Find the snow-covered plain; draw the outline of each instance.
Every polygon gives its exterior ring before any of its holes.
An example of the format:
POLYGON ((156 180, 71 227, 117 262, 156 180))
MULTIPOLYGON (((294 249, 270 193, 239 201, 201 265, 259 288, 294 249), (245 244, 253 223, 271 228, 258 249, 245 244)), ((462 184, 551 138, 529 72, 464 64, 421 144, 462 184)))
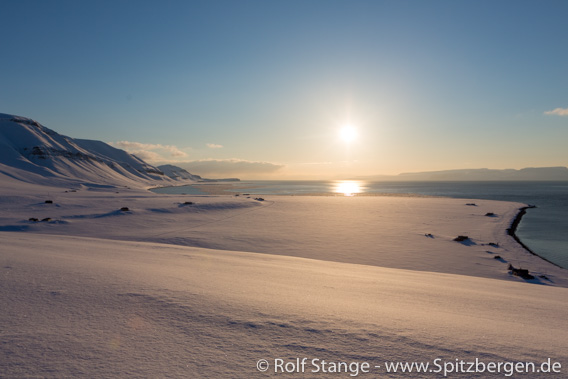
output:
MULTIPOLYGON (((565 377, 568 354, 568 274, 563 270, 525 251, 506 232, 522 204, 492 201, 410 197, 267 197, 263 202, 244 196, 204 196, 160 195, 147 191, 148 186, 181 183, 137 158, 98 141, 76 140, 60 135, 30 119, 0 113, 0 377, 134 377, 241 378, 275 376, 300 377, 441 377, 443 368, 456 370, 457 362, 481 360, 484 365, 517 362, 556 362, 555 373, 529 373, 526 377, 565 377), (428 362, 434 372, 388 373, 385 362, 428 362), (526 281, 509 273, 508 264, 530 270, 536 279, 526 281), (317 367, 296 364, 304 359, 319 359, 317 367), (295 373, 275 372, 278 363, 295 373), (470 237, 461 243, 452 240, 459 235, 470 237)), ((494 377, 513 373, 504 366, 499 374, 465 372, 457 377, 494 377)))
MULTIPOLYGON (((262 202, 247 197, 158 195, 141 188, 48 187, 25 184, 4 178, 0 203, 0 274, 2 311, 0 315, 0 377, 259 377, 292 374, 274 373, 274 359, 316 358, 336 362, 364 362, 383 366, 366 375, 387 377, 384 361, 482 360, 486 362, 551 360, 567 365, 568 332, 566 326, 568 287, 566 272, 526 252, 505 232, 521 204, 475 200, 477 206, 466 206, 467 200, 409 197, 271 197, 262 202), (538 278, 532 284, 507 273, 508 264, 529 269, 538 278), (256 370, 257 360, 266 358, 271 365, 265 374, 256 370), (458 235, 469 235, 470 241, 463 244, 452 240, 458 235), (31 217, 51 221, 27 221, 31 217)), ((335 374, 312 374, 306 365, 304 376, 347 377, 354 372, 335 374)), ((392 374, 392 377, 437 377, 435 373, 392 374)), ((461 377, 489 377, 488 372, 461 377)), ((529 377, 559 377, 540 373, 529 377)))

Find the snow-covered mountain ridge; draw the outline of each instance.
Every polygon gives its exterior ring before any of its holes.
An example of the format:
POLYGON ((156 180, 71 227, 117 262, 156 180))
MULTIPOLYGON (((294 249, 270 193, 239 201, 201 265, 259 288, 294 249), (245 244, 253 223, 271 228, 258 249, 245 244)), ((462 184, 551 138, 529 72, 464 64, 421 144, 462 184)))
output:
POLYGON ((191 178, 173 178, 165 174, 158 168, 123 150, 115 148, 101 141, 77 139, 62 135, 44 126, 32 119, 8 114, 0 114, 0 175, 30 183, 62 186, 67 186, 71 183, 80 183, 115 186, 137 186, 170 185, 176 183, 180 180, 191 181, 191 178))

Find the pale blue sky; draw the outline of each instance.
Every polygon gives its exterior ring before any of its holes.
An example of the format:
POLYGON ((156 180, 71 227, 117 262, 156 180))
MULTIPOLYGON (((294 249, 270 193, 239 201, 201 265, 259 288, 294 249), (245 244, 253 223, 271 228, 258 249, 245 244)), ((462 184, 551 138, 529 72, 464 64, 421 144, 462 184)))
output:
POLYGON ((210 176, 317 178, 462 168, 509 168, 568 165, 568 111, 544 114, 557 108, 568 109, 568 1, 379 1, 17 1, 3 0, 0 5, 3 20, 0 24, 0 111, 30 117, 67 136, 102 140, 138 153, 152 163, 175 162, 210 176), (337 128, 348 122, 358 129, 358 139, 348 144, 338 138, 337 128))

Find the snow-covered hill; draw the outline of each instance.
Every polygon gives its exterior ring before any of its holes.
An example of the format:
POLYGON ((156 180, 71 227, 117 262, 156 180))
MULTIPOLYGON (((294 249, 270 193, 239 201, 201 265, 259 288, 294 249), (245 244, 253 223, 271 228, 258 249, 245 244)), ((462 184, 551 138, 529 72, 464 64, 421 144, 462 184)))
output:
MULTIPOLYGON (((28 118, 6 114, 0 114, 0 175, 9 178, 29 183, 60 186, 68 186, 74 183, 115 186, 143 186, 168 185, 179 182, 169 177, 157 168, 137 157, 100 141, 75 139, 62 135, 28 118)), ((187 181, 192 178, 182 178, 187 181)))
POLYGON ((158 166, 158 169, 168 176, 173 179, 186 179, 196 181, 202 181, 203 179, 201 176, 192 174, 186 170, 180 167, 168 164, 158 166))

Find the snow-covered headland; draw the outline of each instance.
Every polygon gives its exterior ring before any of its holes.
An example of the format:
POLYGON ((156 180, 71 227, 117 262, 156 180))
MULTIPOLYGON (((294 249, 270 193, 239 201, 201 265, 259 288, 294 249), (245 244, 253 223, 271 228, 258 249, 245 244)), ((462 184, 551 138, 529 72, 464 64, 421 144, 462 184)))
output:
POLYGON ((531 374, 526 377, 562 377, 568 364, 568 332, 566 326, 568 278, 565 271, 525 251, 506 231, 523 204, 493 201, 408 197, 266 197, 264 202, 245 197, 160 195, 146 191, 147 187, 177 182, 143 162, 93 141, 82 142, 47 132, 27 119, 0 121, 0 284, 0 377, 240 377, 291 376, 281 371, 294 370, 294 377, 350 377, 364 374, 364 363, 369 363, 369 377, 440 377, 439 369, 459 371, 459 361, 485 363, 485 372, 466 372, 459 377, 504 376, 512 362, 559 363, 561 372, 531 374), (387 362, 429 362, 432 373, 387 374, 387 362), (534 279, 524 279, 508 271, 509 265, 529 270, 534 279), (501 362, 501 375, 487 372, 491 362, 501 362))

